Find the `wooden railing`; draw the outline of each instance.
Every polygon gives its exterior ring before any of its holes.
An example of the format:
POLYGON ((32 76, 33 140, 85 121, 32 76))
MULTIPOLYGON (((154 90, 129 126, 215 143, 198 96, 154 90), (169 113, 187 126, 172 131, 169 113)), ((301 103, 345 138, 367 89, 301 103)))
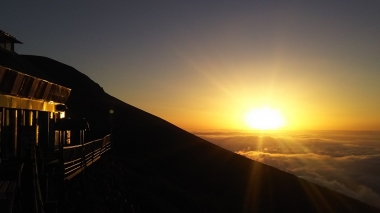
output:
POLYGON ((111 144, 110 135, 108 135, 103 138, 99 139, 80 145, 71 146, 67 146, 63 147, 63 151, 64 173, 64 180, 69 180, 74 177, 81 172, 88 166, 95 162, 106 152, 111 149, 111 144))

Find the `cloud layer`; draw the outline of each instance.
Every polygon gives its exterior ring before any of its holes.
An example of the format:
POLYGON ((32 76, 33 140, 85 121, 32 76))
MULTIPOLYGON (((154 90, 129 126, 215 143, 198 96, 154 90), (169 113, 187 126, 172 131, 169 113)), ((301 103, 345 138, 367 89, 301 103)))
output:
POLYGON ((312 132, 265 133, 258 133, 256 134, 240 132, 200 132, 194 133, 199 136, 217 145, 257 161, 273 166, 282 170, 296 175, 302 178, 326 187, 380 208, 380 132, 331 131, 316 131, 312 132))

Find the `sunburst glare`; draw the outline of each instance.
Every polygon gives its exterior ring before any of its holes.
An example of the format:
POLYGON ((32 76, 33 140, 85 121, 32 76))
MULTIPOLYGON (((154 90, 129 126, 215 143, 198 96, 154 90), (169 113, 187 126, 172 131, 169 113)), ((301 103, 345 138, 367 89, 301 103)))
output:
POLYGON ((264 108, 258 108, 250 110, 244 117, 246 123, 250 128, 260 130, 273 130, 278 129, 284 126, 285 124, 285 120, 280 111, 278 110, 267 107, 262 107, 264 108))

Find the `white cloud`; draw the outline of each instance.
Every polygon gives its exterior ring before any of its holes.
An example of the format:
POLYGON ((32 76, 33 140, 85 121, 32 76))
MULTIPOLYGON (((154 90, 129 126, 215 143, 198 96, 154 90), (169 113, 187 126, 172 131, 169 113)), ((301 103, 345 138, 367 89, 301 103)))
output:
MULTIPOLYGON (((368 164, 368 159, 372 159, 373 156, 359 156, 333 157, 326 155, 320 155, 312 153, 302 154, 278 154, 266 153, 259 151, 239 151, 237 153, 252 159, 275 167, 287 172, 292 173, 300 177, 310 181, 329 188, 367 203, 371 204, 380 208, 380 198, 379 193, 374 191, 371 187, 376 185, 380 181, 380 177, 369 173, 364 174, 360 172, 360 168, 364 165, 368 164), (361 176, 367 177, 368 180, 373 180, 371 181, 363 182, 361 176), (352 164, 357 164, 354 166, 348 167, 352 164)), ((373 157, 379 157, 378 155, 373 157)))
POLYGON ((205 134, 200 136, 220 146, 252 159, 275 167, 310 181, 326 187, 380 208, 380 132, 334 132, 330 131, 328 132, 314 132, 298 134, 254 135, 250 134, 228 134, 220 133, 219 137, 214 133, 209 135, 205 134))

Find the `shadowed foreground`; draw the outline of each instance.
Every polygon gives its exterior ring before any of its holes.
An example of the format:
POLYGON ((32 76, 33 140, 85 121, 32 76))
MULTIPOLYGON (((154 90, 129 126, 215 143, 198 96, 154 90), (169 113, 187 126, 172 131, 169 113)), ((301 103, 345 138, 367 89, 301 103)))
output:
POLYGON ((191 134, 159 118, 125 103, 105 93, 101 87, 86 76, 69 66, 47 58, 35 56, 23 56, 24 58, 58 83, 72 89, 67 105, 71 111, 71 116, 80 116, 85 117, 89 120, 91 132, 101 136, 112 131, 113 141, 113 148, 108 157, 95 164, 85 172, 85 176, 79 176, 68 183, 68 204, 61 201, 62 211, 79 212, 87 211, 92 212, 255 212, 380 212, 378 209, 343 195, 301 179, 295 176, 264 164, 256 162, 217 146, 191 134), (114 110, 114 114, 109 114, 110 109, 114 110))

